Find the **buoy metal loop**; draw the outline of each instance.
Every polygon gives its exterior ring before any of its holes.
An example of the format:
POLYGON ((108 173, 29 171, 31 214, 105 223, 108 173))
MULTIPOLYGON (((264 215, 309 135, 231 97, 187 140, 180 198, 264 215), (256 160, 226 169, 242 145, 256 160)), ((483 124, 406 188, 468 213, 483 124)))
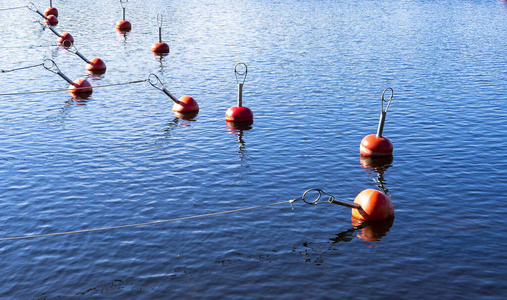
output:
POLYGON ((43 61, 43 65, 45 69, 53 73, 58 75, 68 82, 69 84, 74 85, 75 85, 75 83, 62 73, 56 64, 52 59, 46 59, 43 61))
POLYGON ((39 11, 37 7, 33 2, 29 2, 27 5, 28 9, 30 9, 32 11, 37 13, 45 19, 46 19, 46 17, 43 13, 39 11))
POLYGON ((162 43, 162 32, 161 34, 162 28, 163 18, 162 14, 157 14, 157 23, 159 30, 159 43, 162 43))
POLYGON ((73 43, 68 40, 64 40, 62 46, 68 51, 78 56, 87 63, 90 64, 90 61, 79 52, 73 43))
POLYGON ((238 103, 237 107, 242 107, 242 94, 244 82, 245 82, 248 70, 247 69, 247 65, 244 63, 240 62, 235 65, 235 70, 234 70, 237 83, 238 83, 238 97, 237 101, 238 103), (241 80, 241 76, 243 76, 242 82, 241 80), (240 69, 237 68, 239 67, 240 69))
POLYGON ((129 0, 120 0, 120 4, 122 8, 123 21, 125 21, 125 12, 128 1, 129 0))
POLYGON ((388 109, 390 105, 394 95, 394 92, 392 88, 388 87, 383 91, 381 101, 381 113, 377 132, 376 136, 380 138, 382 137, 383 129, 387 112, 388 109), (387 90, 389 90, 392 92, 388 100, 384 99, 384 96, 387 90), (384 102, 387 102, 387 105, 384 111, 384 102))
POLYGON ((159 78, 155 74, 151 73, 148 77, 148 82, 155 88, 163 92, 171 98, 175 103, 180 104, 180 101, 177 99, 171 94, 169 92, 159 78))

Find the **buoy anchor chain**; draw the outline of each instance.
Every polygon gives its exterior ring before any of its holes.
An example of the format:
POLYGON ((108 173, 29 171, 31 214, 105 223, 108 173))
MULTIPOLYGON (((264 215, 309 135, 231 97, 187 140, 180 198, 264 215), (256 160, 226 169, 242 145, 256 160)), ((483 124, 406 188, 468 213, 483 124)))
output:
POLYGON ((148 77, 148 82, 155 88, 165 93, 174 103, 172 110, 177 113, 188 113, 195 112, 199 111, 199 107, 197 102, 193 98, 189 96, 184 96, 179 99, 173 96, 165 87, 159 78, 155 74, 151 73, 148 77))
POLYGON ((239 62, 235 66, 235 71, 234 69, 236 80, 238 85, 238 89, 237 106, 230 107, 226 112, 225 116, 226 122, 253 122, 253 113, 248 107, 244 107, 242 98, 244 82, 245 82, 248 71, 247 64, 239 62))
POLYGON ((390 140, 382 135, 383 133, 383 129, 387 112, 393 98, 394 93, 392 88, 388 87, 383 91, 381 101, 381 113, 377 133, 368 135, 363 138, 360 144, 360 155, 368 157, 380 157, 391 156, 393 151, 393 146, 390 140), (390 89, 391 93, 389 99, 385 100, 384 98, 385 92, 390 89), (387 105, 384 111, 384 102, 387 102, 387 105))
POLYGON ((74 81, 70 80, 66 75, 62 73, 54 61, 50 59, 44 59, 43 64, 44 68, 53 73, 58 75, 70 84, 69 87, 69 92, 72 96, 77 97, 81 99, 84 99, 90 96, 93 92, 91 84, 85 79, 81 78, 74 81))

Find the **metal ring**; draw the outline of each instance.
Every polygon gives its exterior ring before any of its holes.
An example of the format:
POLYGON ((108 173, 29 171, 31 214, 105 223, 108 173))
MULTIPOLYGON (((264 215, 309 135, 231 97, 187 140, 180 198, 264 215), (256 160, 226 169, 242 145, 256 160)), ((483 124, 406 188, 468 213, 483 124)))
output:
POLYGON ((162 28, 163 18, 162 14, 157 14, 157 24, 159 28, 162 28))
POLYGON ((394 91, 390 86, 383 91, 381 101, 381 111, 387 112, 388 109, 393 98, 394 94, 394 91), (388 100, 386 100, 384 99, 384 95, 387 90, 391 90, 391 95, 388 100), (383 104, 384 102, 388 102, 387 106, 385 110, 383 108, 383 104))
POLYGON ((148 75, 148 82, 154 87, 159 90, 163 91, 165 88, 163 84, 158 77, 158 76, 152 73, 148 75), (160 87, 156 85, 159 85, 160 83, 161 87, 160 87))
POLYGON ((120 3, 122 8, 126 8, 126 6, 128 2, 128 0, 120 0, 120 3))
POLYGON ((54 67, 59 70, 59 69, 56 64, 52 59, 45 59, 43 62, 43 64, 44 68, 52 72, 56 72, 52 70, 50 70, 54 67), (50 64, 49 66, 47 63, 48 61, 50 64))
POLYGON ((247 65, 244 63, 240 62, 235 65, 235 74, 236 80, 239 85, 240 81, 238 78, 238 74, 240 76, 244 76, 241 84, 244 84, 248 71, 247 65), (239 65, 243 65, 245 69, 244 68, 244 72, 242 72, 238 71, 238 67, 239 65))
POLYGON ((320 199, 322 195, 323 191, 319 189, 307 189, 303 194, 301 198, 305 203, 310 204, 316 205, 317 203, 320 199), (310 202, 305 199, 306 194, 312 191, 317 191, 318 193, 318 195, 316 199, 310 202))
POLYGON ((27 5, 28 9, 33 10, 31 11, 37 12, 38 10, 37 6, 32 2, 29 2, 27 5))

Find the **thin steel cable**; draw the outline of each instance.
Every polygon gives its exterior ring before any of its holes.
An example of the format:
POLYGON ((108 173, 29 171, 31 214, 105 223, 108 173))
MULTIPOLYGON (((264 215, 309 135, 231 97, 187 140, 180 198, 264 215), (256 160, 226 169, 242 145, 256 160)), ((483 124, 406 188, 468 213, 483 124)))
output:
POLYGON ((225 211, 185 217, 163 220, 141 223, 125 225, 107 227, 91 229, 71 231, 54 233, 33 235, 20 236, 14 237, 5 238, 1 238, 0 241, 16 240, 36 238, 43 237, 48 237, 66 235, 81 233, 85 233, 118 229, 134 227, 151 225, 170 222, 213 216, 243 211, 262 208, 272 206, 288 203, 292 204, 294 202, 303 199, 299 198, 297 199, 293 199, 281 202, 251 207, 231 210, 225 211))
POLYGON ((3 73, 11 72, 15 71, 20 70, 41 66, 44 64, 36 64, 38 65, 33 65, 29 66, 16 68, 8 70, 0 70, 2 74, 3 73))
POLYGON ((0 8, 0 11, 12 10, 17 9, 29 7, 26 5, 25 6, 21 6, 8 8, 0 8))
MULTIPOLYGON (((56 90, 46 90, 42 91, 22 92, 2 93, 0 93, 0 96, 7 96, 18 95, 31 94, 46 93, 59 92, 64 91, 68 91, 68 89, 58 89, 56 90)), ((145 78, 144 80, 140 80, 127 82, 123 83, 110 84, 97 86, 92 86, 93 89, 98 88, 108 87, 115 86, 131 84, 139 83, 148 81, 145 78)), ((73 90, 88 89, 88 87, 85 87, 81 88, 76 88, 73 90)))

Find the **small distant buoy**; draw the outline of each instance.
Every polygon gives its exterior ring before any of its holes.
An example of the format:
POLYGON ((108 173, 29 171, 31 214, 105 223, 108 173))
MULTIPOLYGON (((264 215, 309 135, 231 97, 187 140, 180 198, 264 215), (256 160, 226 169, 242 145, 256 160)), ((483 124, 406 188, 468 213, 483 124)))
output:
POLYGON ((59 36, 57 40, 57 42, 59 45, 63 45, 66 40, 72 44, 74 43, 74 39, 71 34, 65 32, 59 36))
POLYGON ((236 80, 238 84, 238 89, 237 106, 230 107, 225 114, 225 118, 226 122, 253 122, 253 113, 249 108, 242 105, 242 93, 243 87, 247 74, 247 65, 243 63, 237 63, 235 67, 235 74, 236 80), (238 66, 244 66, 244 72, 238 71, 238 66), (244 76, 241 83, 238 76, 244 76))
POLYGON ((352 216, 357 219, 367 221, 371 221, 384 220, 390 218, 394 216, 394 208, 392 203, 390 199, 383 193, 377 190, 371 189, 366 189, 357 195, 354 201, 354 203, 360 204, 360 208, 352 208, 352 216))
POLYGON ((391 142, 388 138, 384 137, 378 137, 374 134, 370 134, 363 138, 360 145, 360 154, 364 156, 373 157, 379 157, 388 156, 392 155, 393 151, 393 146, 391 142))
POLYGON ((104 61, 99 58, 93 58, 87 64, 85 68, 85 70, 91 73, 97 74, 101 74, 105 73, 106 69, 106 65, 105 65, 104 61))
POLYGON ((116 28, 118 31, 125 32, 131 31, 131 23, 129 21, 123 20, 121 20, 116 23, 116 28))
POLYGON ((364 156, 379 157, 388 156, 392 155, 393 150, 393 146, 389 139, 388 139, 382 135, 384 125, 387 112, 391 102, 394 94, 393 89, 389 87, 384 90, 382 94, 381 103, 381 114, 378 127, 377 134, 372 134, 368 135, 362 139, 360 146, 360 154, 364 156), (384 100, 384 95, 387 90, 391 90, 391 95, 388 100, 384 100), (385 110, 383 108, 383 102, 388 102, 387 106, 385 110))
POLYGON ((58 10, 56 8, 52 7, 49 7, 45 9, 44 14, 47 18, 48 17, 51 15, 56 16, 54 17, 58 17, 58 10))
POLYGON ((73 96, 77 96, 84 99, 85 98, 89 97, 93 92, 92 86, 91 85, 87 80, 83 78, 78 78, 80 79, 76 79, 73 83, 69 85, 69 93, 73 96))
POLYGON ((167 44, 163 42, 158 42, 160 43, 154 43, 151 47, 151 51, 155 54, 161 55, 169 53, 170 51, 168 44, 167 44))
POLYGON ((46 21, 44 21, 46 25, 52 26, 56 26, 58 23, 59 22, 56 16, 54 15, 50 15, 44 20, 46 21))
POLYGON ((180 98, 177 100, 179 101, 174 103, 173 108, 172 107, 173 112, 186 113, 199 111, 199 106, 197 102, 192 97, 188 96, 184 96, 180 98))

